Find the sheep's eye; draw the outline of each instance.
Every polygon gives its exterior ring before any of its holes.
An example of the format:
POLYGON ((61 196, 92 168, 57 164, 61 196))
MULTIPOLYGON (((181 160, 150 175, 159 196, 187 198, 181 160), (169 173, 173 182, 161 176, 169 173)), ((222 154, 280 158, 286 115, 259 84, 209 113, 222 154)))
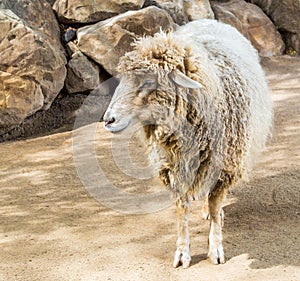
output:
POLYGON ((155 86, 155 82, 151 80, 147 80, 142 84, 141 89, 153 89, 155 86))
POLYGON ((153 91, 156 87, 156 82, 153 80, 146 80, 138 89, 138 94, 143 96, 147 95, 148 93, 153 91))

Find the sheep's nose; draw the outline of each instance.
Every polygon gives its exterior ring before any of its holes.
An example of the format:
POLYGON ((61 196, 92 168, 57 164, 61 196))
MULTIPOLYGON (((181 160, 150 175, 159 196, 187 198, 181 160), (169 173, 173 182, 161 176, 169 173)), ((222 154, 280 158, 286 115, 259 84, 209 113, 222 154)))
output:
POLYGON ((104 118, 105 126, 107 126, 115 122, 115 118, 114 117, 110 117, 112 118, 105 119, 104 118))

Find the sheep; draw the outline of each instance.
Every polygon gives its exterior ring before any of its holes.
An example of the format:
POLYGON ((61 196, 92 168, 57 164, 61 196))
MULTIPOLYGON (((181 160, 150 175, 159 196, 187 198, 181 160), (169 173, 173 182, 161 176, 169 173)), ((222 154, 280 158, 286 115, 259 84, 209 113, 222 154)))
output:
POLYGON ((207 196, 210 224, 208 257, 213 264, 223 264, 225 260, 222 242, 223 212, 222 208, 228 189, 245 180, 259 151, 263 149, 271 131, 273 114, 271 96, 257 53, 248 40, 232 27, 214 20, 203 19, 191 22, 174 31, 160 32, 151 37, 143 37, 134 42, 133 50, 125 54, 120 60, 118 70, 121 76, 120 81, 104 117, 104 126, 109 132, 118 133, 135 124, 141 124, 150 159, 156 168, 158 176, 164 185, 174 194, 178 218, 178 236, 173 266, 188 268, 191 260, 189 247, 190 243, 188 224, 190 201, 193 196, 207 196))

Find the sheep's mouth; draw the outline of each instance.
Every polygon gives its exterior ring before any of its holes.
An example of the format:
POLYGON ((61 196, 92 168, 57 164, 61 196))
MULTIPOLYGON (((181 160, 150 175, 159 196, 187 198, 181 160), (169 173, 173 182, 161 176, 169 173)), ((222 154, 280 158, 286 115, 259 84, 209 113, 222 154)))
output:
POLYGON ((112 133, 118 133, 123 131, 130 125, 130 121, 122 122, 117 122, 113 121, 115 122, 105 122, 104 124, 104 128, 112 133))

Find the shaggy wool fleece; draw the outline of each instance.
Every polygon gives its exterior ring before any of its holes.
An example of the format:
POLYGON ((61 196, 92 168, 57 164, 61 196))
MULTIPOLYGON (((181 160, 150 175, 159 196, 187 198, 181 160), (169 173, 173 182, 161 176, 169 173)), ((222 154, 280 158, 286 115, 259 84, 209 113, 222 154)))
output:
POLYGON ((228 185, 233 185, 241 179, 246 178, 258 151, 262 149, 270 132, 272 116, 272 105, 270 95, 264 74, 260 66, 256 50, 232 27, 209 20, 203 20, 190 23, 174 32, 168 33, 161 32, 152 37, 141 38, 135 42, 134 51, 127 53, 120 61, 119 70, 123 75, 136 77, 147 76, 155 74, 157 78, 157 86, 146 95, 135 97, 132 107, 151 104, 151 118, 156 123, 144 127, 146 137, 149 147, 151 158, 158 167, 160 177, 165 185, 177 193, 206 194, 213 190, 220 179, 228 185), (201 89, 190 89, 178 86, 169 78, 173 71, 179 71, 202 85, 201 89))

